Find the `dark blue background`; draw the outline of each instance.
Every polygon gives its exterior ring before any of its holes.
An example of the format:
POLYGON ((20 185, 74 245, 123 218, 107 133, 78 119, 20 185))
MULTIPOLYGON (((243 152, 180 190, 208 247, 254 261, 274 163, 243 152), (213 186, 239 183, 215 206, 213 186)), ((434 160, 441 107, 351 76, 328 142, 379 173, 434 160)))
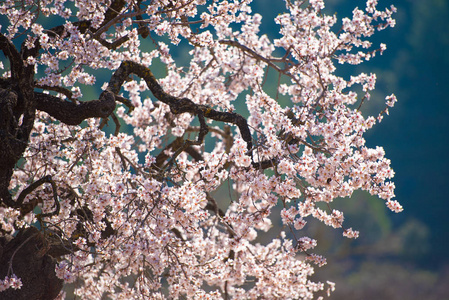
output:
POLYGON ((447 72, 449 65, 449 15, 448 2, 443 0, 417 1, 398 1, 394 3, 398 10, 396 27, 385 32, 382 36, 388 48, 386 53, 369 64, 379 70, 378 75, 381 92, 395 92, 399 100, 389 116, 368 136, 368 143, 374 145, 383 145, 396 173, 395 179, 397 199, 402 203, 405 209, 400 218, 414 218, 423 222, 430 230, 430 250, 416 258, 416 262, 426 267, 438 268, 449 262, 449 258, 446 254, 449 247, 449 222, 447 216, 449 193, 449 157, 447 149, 449 141, 449 120, 447 116, 449 107, 449 79, 447 72))

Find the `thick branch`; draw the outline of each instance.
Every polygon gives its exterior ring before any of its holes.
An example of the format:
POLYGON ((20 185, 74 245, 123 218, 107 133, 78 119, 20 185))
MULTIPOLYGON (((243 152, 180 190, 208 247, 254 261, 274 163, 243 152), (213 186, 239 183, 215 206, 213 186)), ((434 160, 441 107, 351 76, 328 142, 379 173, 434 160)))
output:
POLYGON ((3 279, 7 275, 11 276, 13 273, 22 280, 23 286, 18 290, 10 288, 0 293, 0 299, 54 299, 63 287, 63 280, 57 277, 55 271, 56 260, 48 254, 52 247, 45 238, 43 234, 35 227, 30 227, 25 229, 21 229, 15 237, 10 240, 4 237, 0 237, 0 278, 3 279))
MULTIPOLYGON (((252 138, 246 119, 237 113, 223 112, 217 111, 207 106, 196 104, 191 100, 187 98, 180 98, 167 94, 160 85, 149 68, 131 61, 124 61, 112 76, 109 84, 109 88, 114 94, 118 94, 122 85, 129 75, 133 73, 144 79, 147 85, 155 97, 162 102, 169 105, 171 112, 175 114, 190 113, 199 117, 201 122, 202 118, 209 118, 218 121, 230 123, 234 124, 238 126, 243 140, 247 142, 247 147, 250 152, 252 148, 252 138)), ((200 136, 204 136, 204 132, 200 131, 200 136)))
POLYGON ((62 94, 66 96, 72 102, 76 103, 77 102, 73 97, 73 92, 63 87, 57 86, 41 85, 35 84, 34 88, 38 88, 49 91, 54 91, 62 94))
POLYGON ((11 207, 14 206, 14 202, 8 190, 9 184, 15 163, 19 160, 26 147, 28 136, 22 134, 20 126, 19 128, 17 114, 18 94, 17 92, 4 89, 0 89, 0 199, 2 199, 5 204, 11 207))
POLYGON ((76 104, 72 102, 65 101, 57 97, 51 95, 35 92, 35 97, 37 104, 37 109, 46 112, 58 120, 68 125, 78 125, 84 120, 89 118, 96 117, 106 118, 115 110, 115 99, 114 94, 109 91, 104 91, 98 100, 93 100, 76 104))
POLYGON ((115 0, 113 1, 112 1, 109 7, 105 13, 103 22, 101 26, 100 27, 104 26, 106 24, 118 15, 126 4, 127 2, 124 0, 115 0))
POLYGON ((9 60, 11 65, 11 74, 13 79, 18 80, 20 76, 21 74, 22 76, 23 65, 23 61, 19 53, 16 48, 12 43, 12 42, 7 39, 7 37, 0 33, 0 50, 2 50, 5 55, 9 60))
POLYGON ((25 197, 33 191, 40 186, 45 183, 50 183, 52 187, 52 190, 55 209, 52 213, 45 213, 41 214, 41 217, 46 217, 59 214, 60 208, 57 192, 57 188, 55 183, 50 175, 47 175, 38 180, 32 184, 31 184, 25 189, 21 192, 17 199, 15 203, 16 207, 21 207, 21 214, 24 215, 28 214, 30 211, 34 209, 36 203, 31 202, 29 206, 28 205, 22 206, 25 197))

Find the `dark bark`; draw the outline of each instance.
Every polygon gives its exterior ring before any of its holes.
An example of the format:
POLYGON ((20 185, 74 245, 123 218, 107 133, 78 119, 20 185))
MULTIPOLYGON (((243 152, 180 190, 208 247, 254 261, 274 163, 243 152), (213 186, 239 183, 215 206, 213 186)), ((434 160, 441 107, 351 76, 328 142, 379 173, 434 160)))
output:
POLYGON ((13 169, 16 163, 21 157, 27 145, 28 135, 23 133, 24 131, 19 124, 17 109, 19 100, 18 93, 16 92, 4 89, 0 89, 0 198, 9 206, 13 208, 14 204, 8 189, 9 183, 11 178, 13 169))
POLYGON ((35 97, 37 104, 37 109, 46 112, 58 120, 68 125, 77 125, 86 119, 96 117, 106 118, 114 111, 116 106, 114 94, 108 91, 104 91, 98 100, 93 100, 76 104, 72 102, 65 101, 57 97, 46 94, 35 92, 35 97))
POLYGON ((5 237, 0 237, 0 278, 4 279, 6 275, 12 276, 9 272, 13 272, 17 277, 21 279, 23 286, 19 289, 8 289, 0 293, 0 298, 5 300, 9 299, 13 300, 48 300, 54 299, 59 293, 63 285, 63 281, 56 276, 55 269, 56 262, 48 253, 52 247, 40 231, 34 227, 20 230, 18 234, 13 239, 9 239, 5 237))

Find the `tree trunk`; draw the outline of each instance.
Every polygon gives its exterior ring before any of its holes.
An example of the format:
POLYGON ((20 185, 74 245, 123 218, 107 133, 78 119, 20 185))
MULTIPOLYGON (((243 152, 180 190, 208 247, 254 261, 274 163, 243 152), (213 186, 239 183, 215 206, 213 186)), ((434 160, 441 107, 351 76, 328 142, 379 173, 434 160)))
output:
POLYGON ((4 300, 8 299, 21 300, 50 300, 55 298, 59 293, 63 286, 63 281, 56 276, 55 269, 56 262, 54 258, 48 254, 50 247, 49 243, 38 229, 34 227, 30 227, 25 229, 21 229, 15 237, 0 237, 0 279, 4 279, 7 275, 11 276, 11 272, 21 279, 23 286, 19 289, 14 289, 10 288, 0 293, 0 298, 4 300))

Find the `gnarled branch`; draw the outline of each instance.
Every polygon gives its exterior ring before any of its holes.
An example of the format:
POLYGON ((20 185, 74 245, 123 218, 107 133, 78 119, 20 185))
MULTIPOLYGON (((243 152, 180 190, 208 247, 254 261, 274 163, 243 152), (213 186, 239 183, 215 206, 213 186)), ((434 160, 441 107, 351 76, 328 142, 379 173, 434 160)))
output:
POLYGON ((112 76, 109 84, 109 88, 114 94, 118 94, 122 85, 130 74, 135 74, 145 80, 148 87, 156 98, 170 107, 171 112, 175 114, 190 113, 199 117, 201 126, 200 130, 199 137, 204 137, 205 134, 203 130, 207 130, 201 122, 202 118, 209 118, 218 121, 235 124, 239 128, 242 138, 247 144, 248 151, 251 153, 252 145, 252 138, 246 119, 239 114, 231 112, 222 112, 215 110, 208 106, 204 105, 196 104, 191 100, 187 98, 180 98, 172 96, 165 92, 156 79, 150 69, 140 64, 130 61, 124 61, 112 76))
POLYGON ((76 104, 72 102, 65 101, 57 97, 51 95, 35 92, 35 97, 37 104, 37 109, 46 112, 58 120, 68 125, 79 125, 84 119, 96 117, 107 118, 114 110, 116 105, 114 94, 109 91, 104 91, 100 96, 98 100, 93 100, 76 104))

